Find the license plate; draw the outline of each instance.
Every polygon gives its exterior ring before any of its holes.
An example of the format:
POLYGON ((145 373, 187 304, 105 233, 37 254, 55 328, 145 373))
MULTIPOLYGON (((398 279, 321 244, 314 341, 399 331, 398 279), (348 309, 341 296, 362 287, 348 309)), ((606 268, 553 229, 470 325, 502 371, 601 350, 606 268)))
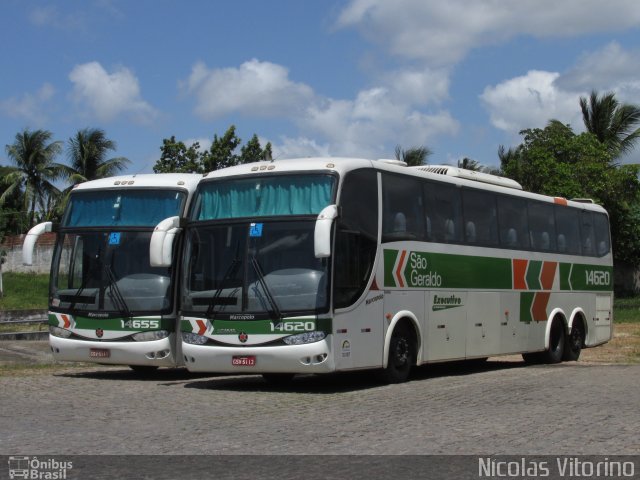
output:
POLYGON ((255 366, 256 364, 256 357, 254 356, 233 356, 232 359, 232 365, 235 366, 255 366))
POLYGON ((92 348, 91 347, 89 357, 92 358, 109 358, 110 356, 110 350, 108 349, 92 348))

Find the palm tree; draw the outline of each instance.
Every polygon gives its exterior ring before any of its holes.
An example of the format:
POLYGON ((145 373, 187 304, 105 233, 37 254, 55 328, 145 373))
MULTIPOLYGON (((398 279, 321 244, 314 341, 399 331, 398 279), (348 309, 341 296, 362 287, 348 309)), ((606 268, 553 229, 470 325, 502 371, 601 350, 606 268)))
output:
POLYGON ((409 166, 419 166, 424 165, 428 163, 428 157, 433 154, 432 150, 425 146, 416 147, 412 147, 406 150, 402 149, 401 145, 397 145, 395 149, 395 155, 397 160, 403 161, 409 166))
POLYGON ((30 131, 26 129, 20 133, 16 134, 14 143, 5 147, 8 156, 16 166, 4 179, 7 187, 0 197, 0 204, 18 192, 22 193, 23 210, 28 211, 29 225, 33 225, 37 208, 45 213, 52 200, 58 196, 60 192, 52 182, 63 176, 66 167, 52 161, 62 151, 62 143, 58 141, 50 142, 53 133, 45 130, 30 131))
POLYGON ((69 138, 68 143, 67 152, 71 167, 68 170, 69 179, 72 185, 91 180, 112 176, 125 169, 130 162, 126 157, 118 157, 106 159, 108 150, 116 151, 116 143, 108 139, 104 131, 100 129, 94 129, 86 128, 78 131, 74 137, 69 138))
POLYGON ((597 137, 600 142, 606 144, 614 159, 632 151, 636 142, 640 137, 640 128, 636 128, 640 123, 640 107, 629 104, 620 104, 615 98, 615 94, 611 92, 606 93, 601 96, 594 90, 588 99, 580 96, 580 104, 586 129, 597 137))

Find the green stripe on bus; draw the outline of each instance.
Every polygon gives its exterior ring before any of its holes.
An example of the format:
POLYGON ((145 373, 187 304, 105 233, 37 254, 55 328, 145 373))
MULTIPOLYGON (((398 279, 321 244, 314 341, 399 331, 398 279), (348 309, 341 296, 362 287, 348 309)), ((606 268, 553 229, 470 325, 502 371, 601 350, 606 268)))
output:
POLYGON ((529 261, 526 276, 526 280, 528 288, 532 290, 541 290, 540 278, 540 274, 542 269, 543 261, 529 261))
POLYGON ((526 323, 530 323, 533 321, 532 312, 532 307, 535 295, 535 292, 522 292, 520 295, 520 321, 526 323))
MULTIPOLYGON (((175 319, 169 318, 145 318, 141 317, 123 318, 118 317, 114 318, 92 318, 68 314, 64 314, 75 322, 74 330, 81 329, 90 330, 101 329, 107 331, 130 331, 153 330, 166 330, 172 332, 175 330, 175 319), (149 322, 151 322, 153 328, 149 328, 149 322), (158 325, 157 329, 154 325, 158 325)), ((48 324, 54 326, 59 326, 58 317, 53 313, 48 313, 48 324)))

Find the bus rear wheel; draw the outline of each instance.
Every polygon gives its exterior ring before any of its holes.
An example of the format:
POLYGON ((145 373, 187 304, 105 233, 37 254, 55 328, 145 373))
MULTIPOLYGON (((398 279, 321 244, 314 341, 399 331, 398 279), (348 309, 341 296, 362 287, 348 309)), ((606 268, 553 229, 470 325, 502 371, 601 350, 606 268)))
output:
POLYGON ((551 364, 560 363, 563 358, 565 346, 565 329, 563 319, 555 318, 552 322, 549 340, 549 348, 544 352, 542 352, 542 359, 544 363, 551 364))
POLYGON ((563 359, 565 361, 577 361, 579 357, 584 344, 585 336, 584 327, 583 323, 580 319, 576 319, 569 334, 565 340, 563 359))
POLYGON ((408 378, 416 357, 415 348, 415 339, 409 327, 403 325, 395 327, 390 341, 388 363, 381 373, 381 378, 384 383, 400 383, 405 382, 408 378))

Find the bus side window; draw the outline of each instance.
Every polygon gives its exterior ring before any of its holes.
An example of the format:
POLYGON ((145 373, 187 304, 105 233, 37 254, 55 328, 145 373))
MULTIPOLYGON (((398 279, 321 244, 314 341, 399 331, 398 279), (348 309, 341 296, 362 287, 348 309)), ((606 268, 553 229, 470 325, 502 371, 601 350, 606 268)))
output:
POLYGON ((562 235, 564 238, 565 249, 562 253, 579 255, 581 251, 579 210, 560 205, 555 205, 555 221, 557 230, 557 234, 556 238, 559 240, 562 235))
POLYGON ((528 213, 531 236, 531 246, 534 250, 543 251, 555 251, 557 238, 555 225, 554 210, 554 205, 549 203, 534 201, 528 201, 528 213))
POLYGON ((383 242, 388 241, 410 240, 415 239, 421 240, 425 238, 425 218, 422 199, 421 179, 390 174, 383 174, 383 242))
POLYGON ((530 247, 530 240, 526 200, 502 195, 497 195, 498 221, 500 236, 500 244, 505 247, 527 249, 530 247))
POLYGON ((597 247, 597 256, 603 256, 609 253, 611 247, 610 244, 609 223, 606 215, 599 213, 593 213, 593 221, 594 231, 597 247))
POLYGON ((344 178, 339 199, 341 213, 336 226, 335 251, 333 266, 334 270, 334 307, 339 308, 349 307, 361 296, 368 284, 373 269, 378 243, 378 190, 377 175, 375 171, 363 169, 351 172, 344 178))
POLYGON ((462 220, 459 189, 453 185, 425 182, 423 192, 425 203, 425 211, 429 218, 431 226, 431 237, 430 241, 449 243, 458 243, 462 241, 462 220))
POLYGON ((580 224, 580 232, 582 240, 582 254, 593 256, 596 254, 595 242, 595 235, 593 225, 593 217, 592 212, 584 210, 580 214, 581 221, 580 224))
POLYGON ((463 209, 463 215, 465 223, 465 241, 468 243, 490 246, 494 246, 498 244, 497 226, 496 203, 495 195, 493 193, 472 189, 462 189, 463 209))

